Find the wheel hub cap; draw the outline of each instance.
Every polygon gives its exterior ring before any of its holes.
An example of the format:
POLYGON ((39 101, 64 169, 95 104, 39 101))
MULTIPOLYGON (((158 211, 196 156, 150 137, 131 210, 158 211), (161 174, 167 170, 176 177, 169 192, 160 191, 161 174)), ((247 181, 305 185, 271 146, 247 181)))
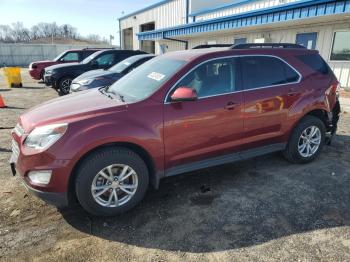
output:
POLYGON ((320 129, 316 126, 311 126, 307 128, 301 133, 298 144, 298 150, 301 156, 306 158, 312 156, 316 153, 320 146, 322 137, 320 129))
POLYGON ((125 204, 130 201, 136 192, 138 185, 138 177, 136 173, 130 166, 122 164, 114 164, 106 167, 96 174, 91 186, 91 193, 94 200, 100 205, 104 207, 117 207, 125 204))

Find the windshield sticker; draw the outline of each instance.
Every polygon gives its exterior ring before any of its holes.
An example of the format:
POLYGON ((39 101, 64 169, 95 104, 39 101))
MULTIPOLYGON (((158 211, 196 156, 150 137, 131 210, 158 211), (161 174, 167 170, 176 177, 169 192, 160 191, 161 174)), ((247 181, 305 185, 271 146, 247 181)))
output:
POLYGON ((157 72, 153 72, 151 73, 147 76, 147 77, 154 80, 158 81, 158 82, 162 80, 162 79, 166 76, 162 74, 157 72))

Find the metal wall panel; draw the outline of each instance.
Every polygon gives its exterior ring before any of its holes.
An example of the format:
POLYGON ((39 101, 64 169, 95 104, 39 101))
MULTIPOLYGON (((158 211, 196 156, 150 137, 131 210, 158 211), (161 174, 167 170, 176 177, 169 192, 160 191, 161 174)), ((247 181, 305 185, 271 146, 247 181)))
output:
POLYGON ((215 10, 213 12, 209 12, 202 14, 196 15, 196 21, 201 21, 215 18, 238 14, 250 11, 267 8, 285 4, 301 1, 302 0, 286 0, 282 1, 278 0, 261 0, 259 1, 248 1, 248 3, 233 5, 227 8, 218 10, 213 9, 215 10))
MULTIPOLYGON (((121 30, 132 27, 134 34, 133 47, 135 50, 140 49, 139 42, 136 36, 140 31, 140 25, 151 22, 155 22, 155 26, 156 30, 168 27, 176 26, 181 25, 186 23, 186 0, 173 0, 149 10, 134 15, 120 20, 121 30)), ((147 38, 142 40, 148 40, 147 38)))

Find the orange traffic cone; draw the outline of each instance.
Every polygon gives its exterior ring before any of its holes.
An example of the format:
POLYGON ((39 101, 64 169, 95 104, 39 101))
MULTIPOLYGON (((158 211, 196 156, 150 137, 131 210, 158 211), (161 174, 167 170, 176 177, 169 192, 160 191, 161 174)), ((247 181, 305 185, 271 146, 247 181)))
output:
POLYGON ((4 101, 0 93, 0 108, 6 108, 5 102, 4 101))

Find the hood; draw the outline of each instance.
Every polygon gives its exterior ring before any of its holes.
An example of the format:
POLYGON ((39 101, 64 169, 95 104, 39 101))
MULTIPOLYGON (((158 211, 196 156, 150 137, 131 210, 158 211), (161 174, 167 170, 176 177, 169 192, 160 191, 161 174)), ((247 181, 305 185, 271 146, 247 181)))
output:
POLYGON ((114 73, 108 70, 92 70, 82 74, 73 80, 76 81, 82 80, 85 79, 89 79, 104 76, 108 76, 119 75, 116 73, 114 73))
POLYGON ((74 63, 67 63, 54 65, 46 68, 46 70, 51 70, 63 68, 74 67, 79 67, 83 65, 77 62, 74 63))
POLYGON ((27 132, 38 126, 57 123, 68 123, 96 116, 100 114, 105 114, 109 111, 114 112, 123 111, 127 109, 127 104, 116 99, 112 99, 103 94, 101 94, 99 90, 94 89, 58 98, 52 100, 37 106, 24 113, 20 118, 21 123, 25 131, 27 132))

